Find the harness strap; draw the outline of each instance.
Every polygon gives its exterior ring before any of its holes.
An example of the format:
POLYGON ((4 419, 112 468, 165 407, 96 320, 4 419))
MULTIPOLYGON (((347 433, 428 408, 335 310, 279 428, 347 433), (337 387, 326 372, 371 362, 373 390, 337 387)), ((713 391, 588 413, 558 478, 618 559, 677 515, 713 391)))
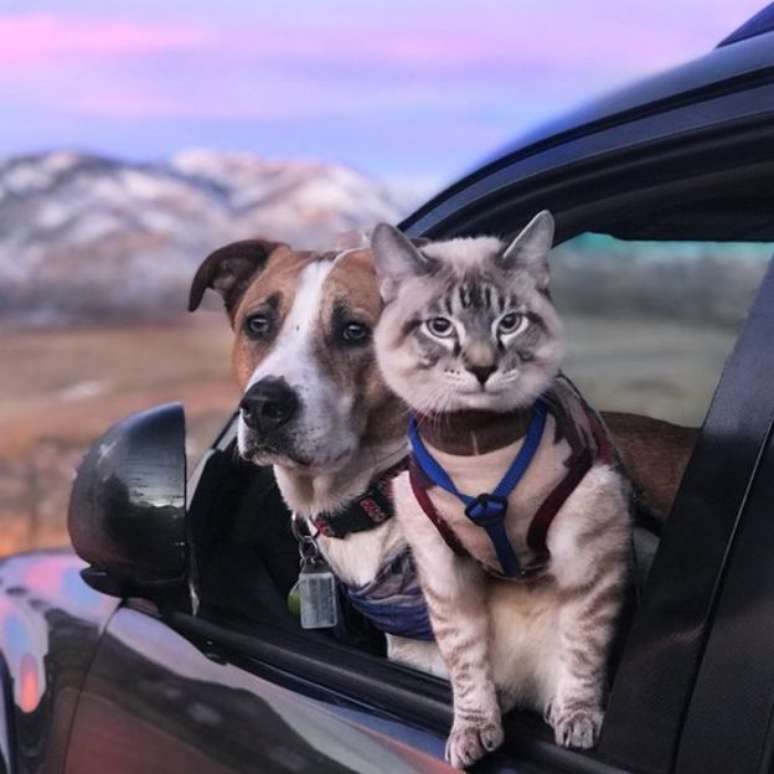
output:
POLYGON ((343 584, 347 595, 354 608, 368 619, 381 631, 396 636, 419 640, 432 641, 434 637, 427 606, 419 583, 417 570, 410 550, 406 545, 397 556, 388 557, 384 562, 372 580, 360 586, 343 584))
POLYGON ((522 569, 508 537, 505 521, 508 505, 508 496, 517 486, 531 463, 543 436, 548 408, 541 399, 533 406, 532 417, 521 448, 499 483, 492 492, 483 493, 475 497, 460 492, 444 469, 422 443, 415 417, 410 419, 409 426, 409 437, 413 451, 411 463, 421 470, 426 481, 447 491, 463 502, 465 515, 475 524, 485 530, 494 549, 503 574, 509 577, 522 575, 522 569))
MULTIPOLYGON (((550 557, 547 545, 547 535, 553 520, 566 501, 593 465, 595 457, 590 447, 584 447, 570 462, 568 471, 558 484, 549 493, 538 508, 530 523, 526 538, 528 547, 535 557, 535 561, 517 572, 516 577, 523 579, 533 576, 544 569, 550 557)), ((450 526, 437 511, 427 491, 433 485, 412 457, 409 463, 409 475, 413 493, 424 513, 436 527, 449 548, 458 556, 470 558, 469 553, 450 526)), ((597 458, 604 464, 611 464, 616 454, 603 425, 596 414, 584 405, 584 410, 588 417, 597 447, 597 458)))
POLYGON ((606 427, 598 414, 583 401, 583 407, 585 412, 597 447, 597 457, 604 465, 612 465, 616 460, 616 451, 606 427))
POLYGON ((547 546, 547 534, 553 520, 567 499, 592 466, 592 452, 585 447, 572 463, 568 471, 560 482, 545 498, 534 515, 527 532, 527 546, 539 557, 546 561, 549 554, 547 546))
POLYGON ((459 557, 469 557, 469 554, 449 525, 438 513, 429 496, 427 491, 429 483, 422 472, 411 457, 409 465, 409 477, 413 493, 423 511, 434 525, 451 550, 459 557))
MULTIPOLYGON (((463 558, 472 558, 451 527, 440 515, 434 505, 427 491, 432 484, 424 476, 421 470, 412 462, 409 467, 409 477, 413 493, 423 511, 437 529, 442 538, 456 556, 463 558)), ((519 567, 518 572, 508 576, 520 580, 526 580, 535 576, 544 570, 547 562, 548 552, 544 545, 542 550, 536 550, 536 561, 525 567, 519 567)), ((550 515, 545 526, 546 533, 553 517, 563 503, 559 503, 554 513, 550 515)))

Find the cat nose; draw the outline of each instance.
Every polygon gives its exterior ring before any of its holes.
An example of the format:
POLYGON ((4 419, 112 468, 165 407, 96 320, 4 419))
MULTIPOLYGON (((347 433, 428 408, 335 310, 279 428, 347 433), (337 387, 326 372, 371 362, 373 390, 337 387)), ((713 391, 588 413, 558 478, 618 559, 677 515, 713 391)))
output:
POLYGON ((483 388, 491 374, 497 370, 495 366, 490 365, 484 366, 469 366, 468 369, 476 378, 483 388))

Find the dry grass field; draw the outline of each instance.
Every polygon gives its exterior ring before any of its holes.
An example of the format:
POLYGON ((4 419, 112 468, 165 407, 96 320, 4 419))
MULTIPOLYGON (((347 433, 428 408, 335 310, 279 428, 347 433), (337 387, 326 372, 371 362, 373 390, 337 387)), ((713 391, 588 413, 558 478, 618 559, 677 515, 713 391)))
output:
MULTIPOLYGON (((67 503, 74 469, 87 446, 112 423, 135 411, 168 401, 183 401, 187 415, 189 459, 196 458, 222 425, 238 398, 230 377, 229 347, 232 335, 221 313, 202 312, 172 324, 149 324, 115 327, 25 331, 2 330, 0 337, 0 555, 25 548, 65 544, 67 503)), ((700 424, 735 334, 732 330, 684 323, 629 319, 617 320, 573 316, 566 321, 569 349, 566 369, 597 407, 635 411, 687 424, 700 424)))
POLYGON ((0 336, 0 554, 23 548, 65 544, 67 503, 74 469, 90 442, 114 422, 131 413, 163 402, 182 401, 186 409, 189 457, 197 457, 234 407, 237 393, 230 380, 230 332, 224 315, 204 312, 170 324, 148 324, 119 327, 24 331, 3 330, 0 336))

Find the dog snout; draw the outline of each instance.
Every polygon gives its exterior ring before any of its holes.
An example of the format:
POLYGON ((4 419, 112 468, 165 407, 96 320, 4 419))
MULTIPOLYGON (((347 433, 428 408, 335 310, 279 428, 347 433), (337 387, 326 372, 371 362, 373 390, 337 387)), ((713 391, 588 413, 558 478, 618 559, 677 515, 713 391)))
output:
POLYGON ((240 409, 242 417, 246 425, 257 432, 264 434, 273 431, 290 421, 298 411, 299 401, 295 392, 283 379, 265 378, 250 387, 241 400, 240 409))

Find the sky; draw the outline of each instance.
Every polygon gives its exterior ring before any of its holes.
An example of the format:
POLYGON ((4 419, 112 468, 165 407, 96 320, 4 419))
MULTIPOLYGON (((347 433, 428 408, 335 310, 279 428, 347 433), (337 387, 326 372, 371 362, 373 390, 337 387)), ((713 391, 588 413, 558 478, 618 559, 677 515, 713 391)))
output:
POLYGON ((763 6, 766 0, 529 0, 286 0, 282 3, 259 0, 140 0, 0 0, 0 157, 64 147, 138 160, 159 160, 191 146, 250 152, 273 158, 315 159, 343 163, 393 183, 432 185, 447 182, 527 130, 609 90, 703 54, 763 6))

